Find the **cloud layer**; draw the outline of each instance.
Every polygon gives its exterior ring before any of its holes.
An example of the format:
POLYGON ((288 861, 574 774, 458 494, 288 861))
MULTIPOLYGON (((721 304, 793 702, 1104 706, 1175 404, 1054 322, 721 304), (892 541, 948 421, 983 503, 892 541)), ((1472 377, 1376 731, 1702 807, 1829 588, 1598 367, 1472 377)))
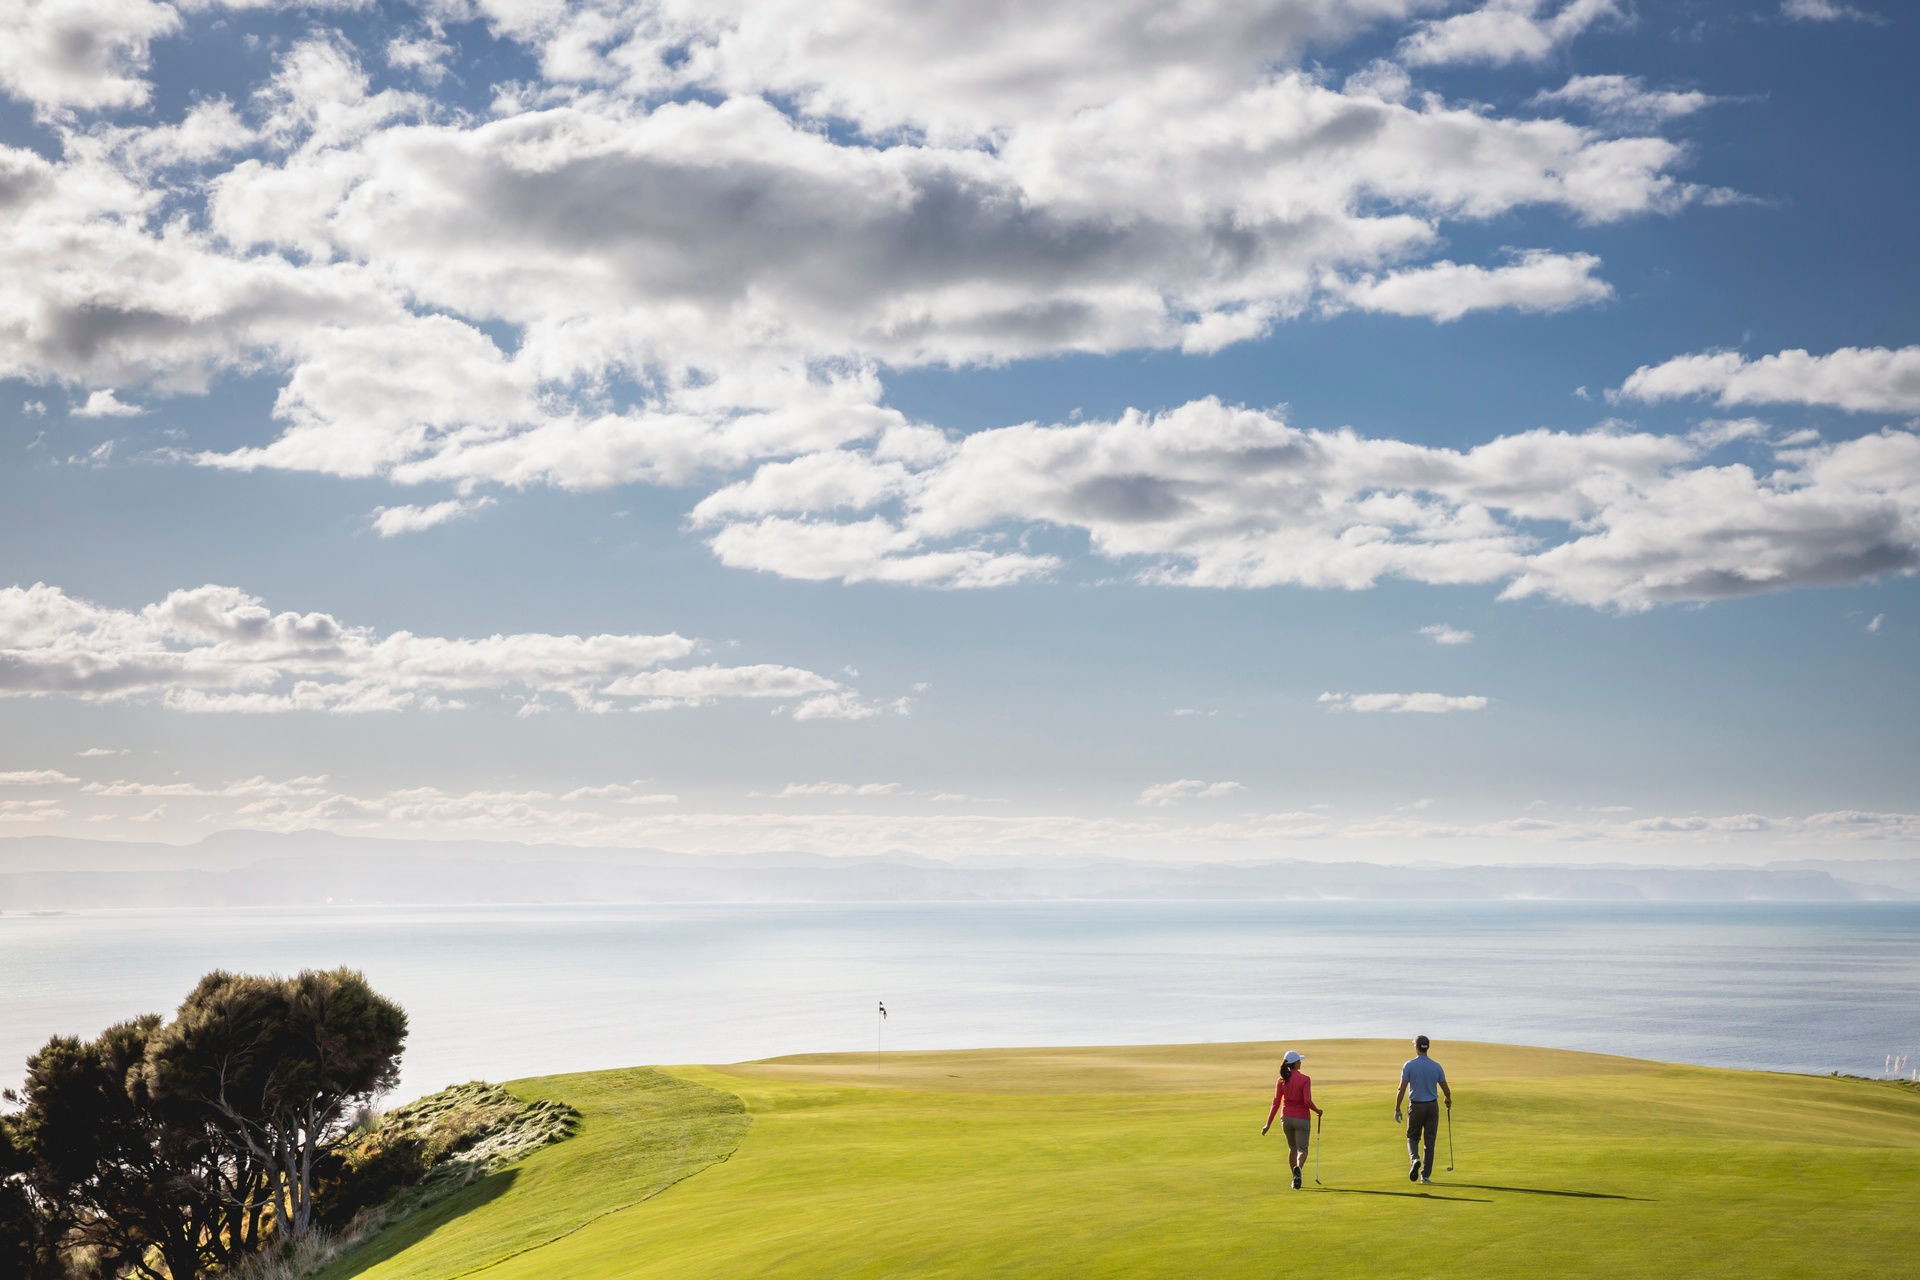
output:
POLYGON ((1290 427, 1281 416, 1202 400, 1158 416, 1132 413, 1114 421, 1009 427, 965 437, 827 451, 770 464, 699 503, 693 516, 724 563, 799 578, 989 586, 1045 575, 1060 563, 1014 538, 1039 526, 1072 531, 1146 581, 1209 587, 1368 587, 1386 577, 1430 583, 1505 583, 1505 593, 1627 609, 1850 581, 1920 565, 1920 435, 1894 429, 1844 442, 1773 449, 1769 466, 1711 459, 1714 450, 1747 439, 1748 429, 1687 438, 1609 430, 1577 434, 1536 430, 1462 451, 1290 427))
MULTIPOLYGON (((1561 43, 1612 7, 1499 5, 1423 27, 1426 0, 1258 0, 1248 3, 981 6, 950 0, 907 6, 875 0, 483 4, 471 14, 537 60, 539 78, 501 86, 488 116, 454 109, 434 92, 453 50, 428 23, 385 49, 386 68, 325 25, 287 49, 246 101, 203 100, 176 121, 83 124, 69 113, 138 105, 153 39, 193 36, 208 15, 135 0, 63 0, 16 17, 22 49, 86 26, 92 51, 45 83, 0 67, 0 86, 51 113, 59 156, 0 149, 0 374, 84 387, 99 413, 128 402, 109 393, 193 394, 224 373, 266 371, 281 377, 276 436, 197 460, 429 483, 590 487, 688 478, 883 436, 909 424, 883 404, 885 368, 1156 347, 1210 352, 1316 310, 1356 308, 1446 320, 1493 307, 1551 311, 1611 296, 1592 254, 1519 248, 1491 265, 1433 259, 1446 226, 1546 207, 1580 225, 1664 213, 1701 194, 1676 176, 1683 150, 1672 141, 1388 91, 1382 74, 1338 90, 1302 63, 1362 32, 1408 30, 1429 53, 1461 23, 1544 24, 1561 43)), ((379 531, 402 533, 473 509, 435 502, 384 507, 379 531)))
POLYGON ((271 612, 262 601, 234 588, 212 585, 176 592, 137 611, 101 607, 44 584, 0 589, 0 697, 63 695, 90 701, 157 699, 176 711, 261 713, 312 711, 341 713, 461 707, 475 693, 499 693, 520 699, 523 710, 542 706, 546 696, 592 711, 696 706, 727 698, 785 700, 795 718, 859 718, 879 713, 838 681, 798 668, 774 665, 665 667, 696 653, 696 642, 676 634, 570 636, 519 634, 460 640, 401 632, 381 636, 323 613, 271 612))

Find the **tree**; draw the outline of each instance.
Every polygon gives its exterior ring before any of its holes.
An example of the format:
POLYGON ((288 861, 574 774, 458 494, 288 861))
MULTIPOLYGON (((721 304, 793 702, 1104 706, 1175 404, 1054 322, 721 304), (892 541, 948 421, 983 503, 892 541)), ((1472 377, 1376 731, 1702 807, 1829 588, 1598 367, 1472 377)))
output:
POLYGON ((232 1251, 223 1234, 219 1157, 206 1126, 184 1111, 154 1100, 139 1084, 148 1045, 160 1027, 160 1018, 151 1015, 109 1028, 94 1042, 57 1036, 28 1060, 27 1080, 19 1096, 25 1107, 8 1125, 22 1198, 36 1219, 33 1244, 43 1265, 59 1250, 83 1261, 86 1273, 189 1280, 229 1259, 232 1251))
POLYGON ((313 1223, 313 1187, 317 1163, 327 1143, 346 1128, 354 1108, 395 1085, 408 1022, 400 1007, 375 993, 362 974, 345 968, 326 971, 307 970, 287 980, 214 972, 203 978, 168 1025, 147 1046, 143 1080, 154 1096, 202 1107, 232 1151, 265 1168, 271 1181, 271 1208, 279 1230, 291 1238, 304 1234, 313 1223))
MULTIPOLYGON (((18 1117, 0 1115, 0 1276, 18 1277, 22 1280, 50 1280, 61 1273, 56 1249, 59 1229, 35 1195, 31 1179, 33 1168, 32 1153, 25 1139, 18 1134, 18 1117)), ((15 1102, 18 1098, 9 1091, 5 1100, 15 1102)))

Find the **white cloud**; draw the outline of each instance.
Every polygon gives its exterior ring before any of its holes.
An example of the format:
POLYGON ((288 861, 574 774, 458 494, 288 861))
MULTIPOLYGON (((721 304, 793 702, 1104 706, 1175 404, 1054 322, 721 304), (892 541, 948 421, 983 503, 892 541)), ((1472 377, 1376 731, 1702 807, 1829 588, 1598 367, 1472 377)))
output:
POLYGON ((494 498, 484 496, 470 499, 451 499, 427 506, 408 505, 377 508, 373 514, 372 527, 383 538, 390 538, 404 533, 421 531, 471 514, 495 504, 494 498))
POLYGON ((178 710, 242 712, 328 711, 346 712, 459 706, 462 694, 517 691, 559 695, 588 710, 694 706, 725 698, 824 697, 858 709, 857 695, 836 681, 798 668, 774 666, 667 668, 661 665, 693 654, 694 642, 676 634, 571 636, 519 634, 473 639, 427 637, 400 630, 384 637, 321 613, 272 613, 261 601, 233 588, 213 585, 175 592, 137 612, 103 607, 38 584, 0 589, 0 696, 66 695, 90 701, 153 697, 178 710))
POLYGON ((1317 700, 1335 711, 1443 714, 1456 711, 1479 711, 1489 706, 1489 698, 1478 695, 1448 695, 1426 692, 1410 693, 1378 693, 1353 695, 1342 693, 1323 693, 1317 700))
POLYGON ((1439 584, 1504 582, 1507 596, 1543 595, 1589 605, 1641 609, 1663 601, 1708 600, 1798 586, 1849 582, 1920 565, 1920 435, 1892 430, 1848 441, 1779 449, 1771 469, 1703 463, 1713 440, 1606 429, 1580 434, 1535 430, 1461 451, 1289 427, 1280 416, 1203 399, 1155 416, 1132 412, 1115 421, 989 429, 948 444, 938 460, 908 467, 861 449, 767 465, 695 506, 693 516, 724 563, 800 578, 986 587, 1050 573, 1057 560, 1012 548, 1011 535, 1041 525, 1084 531, 1096 556, 1131 564, 1143 581, 1210 587, 1302 586, 1361 590, 1387 577, 1439 584))
POLYGON ((449 74, 444 61, 455 51, 446 41, 433 35, 396 36, 386 44, 385 55, 387 65, 399 70, 410 71, 428 84, 437 85, 449 74))
POLYGON ((130 754, 130 749, 113 749, 95 747, 85 749, 76 753, 79 757, 86 758, 105 757, 130 754))
POLYGON ((1790 20, 1824 22, 1850 20, 1878 24, 1886 21, 1879 14, 1832 0, 1782 0, 1781 15, 1790 20))
POLYGON ((1201 799, 1220 798, 1245 789, 1240 782, 1226 781, 1210 783, 1201 780, 1183 779, 1172 782, 1150 785, 1139 794, 1137 804, 1165 807, 1186 799, 1201 799))
POLYGON ((191 783, 145 783, 123 780, 110 783, 90 782, 80 789, 83 793, 108 798, 141 797, 181 797, 210 798, 315 796, 328 794, 325 774, 281 780, 273 780, 258 776, 209 788, 191 783))
MULTIPOLYGON (((1340 92, 1299 66, 1302 49, 1426 13, 1425 0, 1213 0, 1172 8, 1142 0, 1092 7, 1070 0, 983 11, 977 4, 758 0, 696 6, 489 6, 486 21, 539 58, 542 80, 510 89, 503 118, 476 119, 416 93, 378 91, 343 39, 323 33, 292 45, 242 113, 222 100, 153 126, 65 132, 61 159, 0 150, 9 232, 0 245, 0 376, 191 395, 227 369, 283 375, 277 439, 197 461, 428 482, 584 487, 669 482, 893 435, 911 445, 911 425, 885 405, 879 368, 1140 348, 1215 350, 1327 303, 1444 316, 1477 306, 1555 308, 1606 296, 1582 254, 1545 255, 1494 268, 1424 263, 1446 226, 1544 206, 1588 224, 1664 211, 1699 195, 1673 177, 1679 146, 1389 91, 1380 74, 1340 92), (173 216, 195 197, 207 199, 206 225, 173 216), (629 409, 610 390, 631 382, 642 392, 629 409)), ((399 65, 467 71, 429 29, 386 50, 399 65)), ((1044 572, 1044 564, 982 559, 971 579, 985 584, 1044 572)), ((963 580, 950 563, 893 560, 908 580, 963 580)), ((127 45, 124 80, 146 55, 127 45)))
POLYGON ((16 771, 0 771, 0 786, 35 786, 78 783, 80 779, 56 770, 18 770, 16 771))
POLYGON ((1920 345, 1901 348, 1842 348, 1818 357, 1798 348, 1750 360, 1736 352, 1722 351, 1681 356, 1655 366, 1642 366, 1626 379, 1616 395, 1647 402, 1711 395, 1723 406, 1776 403, 1829 406, 1853 412, 1911 413, 1920 410, 1920 345))
POLYGON ((1474 632, 1458 629, 1446 624, 1433 624, 1419 628, 1419 634, 1439 645, 1448 646, 1464 645, 1472 642, 1475 638, 1474 632))
POLYGON ((1539 62, 1599 22, 1608 20, 1625 21, 1626 14, 1618 0, 1568 0, 1556 7, 1543 0, 1489 0, 1478 9, 1425 23, 1401 44, 1398 56, 1409 65, 1478 63, 1499 66, 1519 62, 1539 62))
POLYGON ((67 811, 58 808, 56 801, 46 800, 22 801, 6 800, 0 802, 0 824, 15 823, 48 822, 58 821, 69 816, 67 811))
POLYGON ((1691 114, 1715 102, 1714 98, 1698 91, 1650 91, 1640 77, 1610 74, 1571 77, 1560 89, 1540 91, 1531 101, 1537 105, 1564 105, 1581 107, 1602 118, 1630 124, 1650 124, 1691 114))
POLYGON ((178 30, 182 22, 173 6, 151 0, 5 0, 0 3, 0 90, 35 106, 43 115, 69 109, 87 110, 137 106, 147 102, 152 89, 142 76, 149 63, 151 42, 178 30))
POLYGON ((1379 276, 1365 275, 1338 288, 1338 301, 1362 310, 1408 316, 1425 316, 1443 322, 1455 321, 1471 311, 1509 309, 1530 312, 1552 312, 1605 301, 1614 295, 1611 286, 1593 275, 1601 261, 1588 253, 1565 255, 1533 250, 1519 255, 1512 264, 1491 269, 1445 261, 1379 276))
POLYGON ((1881 628, 1885 619, 1885 614, 1876 614, 1866 625, 1865 630, 1869 633, 1877 633, 1881 628))
POLYGON ((89 418, 138 416, 146 412, 142 406, 124 403, 118 400, 113 389, 100 389, 92 392, 84 403, 71 411, 72 416, 89 418))
POLYGON ((899 783, 883 783, 853 784, 829 782, 789 783, 775 798, 786 798, 820 796, 881 796, 898 794, 902 789, 899 783))

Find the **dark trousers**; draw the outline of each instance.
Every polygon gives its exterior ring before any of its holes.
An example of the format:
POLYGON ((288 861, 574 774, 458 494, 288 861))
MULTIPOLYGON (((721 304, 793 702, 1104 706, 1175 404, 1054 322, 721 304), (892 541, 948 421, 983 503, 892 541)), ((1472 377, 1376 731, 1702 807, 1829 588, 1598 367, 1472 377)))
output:
POLYGON ((1421 1175, 1430 1177, 1434 1168, 1435 1152, 1440 1122, 1439 1102, 1410 1102, 1408 1110, 1407 1144, 1410 1160, 1417 1162, 1421 1160, 1420 1140, 1424 1134, 1424 1162, 1421 1175))

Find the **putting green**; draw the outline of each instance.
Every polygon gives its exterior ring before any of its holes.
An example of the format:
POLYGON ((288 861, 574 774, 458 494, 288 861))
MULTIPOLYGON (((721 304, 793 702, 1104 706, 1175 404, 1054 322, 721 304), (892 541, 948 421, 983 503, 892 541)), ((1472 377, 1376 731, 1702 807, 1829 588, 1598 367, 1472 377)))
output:
POLYGON ((1318 1188, 1287 1189, 1283 1140, 1260 1136, 1281 1044, 986 1051, 890 1055, 882 1067, 858 1055, 815 1056, 670 1071, 693 1089, 673 1101, 735 1126, 677 1146, 681 1181, 645 1200, 619 1175, 619 1150, 641 1149, 653 1127, 686 1122, 621 1100, 647 1072, 599 1073, 516 1083, 516 1093, 569 1100, 585 1114, 581 1136, 529 1158, 502 1194, 488 1195, 396 1249, 379 1237, 329 1275, 444 1280, 478 1271, 489 1280, 871 1276, 1391 1276, 1882 1276, 1910 1273, 1920 1242, 1920 1094, 1880 1083, 1682 1067, 1604 1056, 1480 1044, 1436 1045, 1456 1088, 1457 1169, 1426 1188, 1410 1184, 1391 1100, 1403 1049, 1396 1041, 1300 1043, 1326 1112, 1318 1188), (722 1109, 728 1095, 742 1099, 753 1125, 722 1109))

